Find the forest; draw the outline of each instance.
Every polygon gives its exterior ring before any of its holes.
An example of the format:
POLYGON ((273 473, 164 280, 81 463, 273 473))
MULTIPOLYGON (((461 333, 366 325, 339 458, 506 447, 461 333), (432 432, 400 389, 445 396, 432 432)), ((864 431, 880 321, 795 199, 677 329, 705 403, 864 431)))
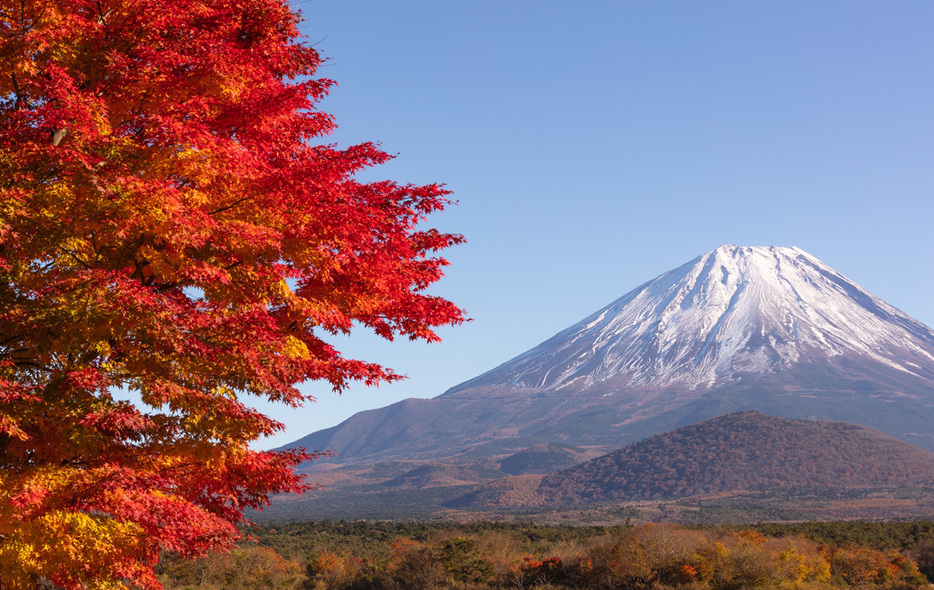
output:
POLYGON ((253 540, 232 551, 189 561, 165 554, 156 572, 167 590, 275 589, 279 590, 432 589, 472 590, 510 588, 565 589, 703 589, 780 588, 795 589, 866 588, 903 589, 929 587, 934 576, 934 522, 820 522, 742 526, 687 527, 671 524, 658 524, 581 527, 536 525, 530 523, 334 522, 272 524, 253 531, 253 540))

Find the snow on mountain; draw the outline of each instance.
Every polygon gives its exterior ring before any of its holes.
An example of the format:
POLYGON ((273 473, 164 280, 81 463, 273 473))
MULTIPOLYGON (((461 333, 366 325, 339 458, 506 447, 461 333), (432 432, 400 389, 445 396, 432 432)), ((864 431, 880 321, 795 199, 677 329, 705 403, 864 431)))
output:
POLYGON ((412 399, 355 415, 338 426, 306 436, 292 445, 337 451, 340 462, 452 459, 470 461, 510 455, 539 444, 558 442, 592 450, 618 448, 647 436, 734 411, 755 410, 792 419, 821 419, 863 424, 934 452, 934 331, 902 313, 800 249, 724 245, 637 288, 610 305, 523 354, 432 399, 412 399))
POLYGON ((707 389, 747 374, 769 373, 817 357, 859 356, 888 366, 900 372, 928 379, 934 379, 934 331, 877 298, 802 249, 777 247, 744 247, 724 245, 639 287, 603 309, 524 354, 456 388, 451 392, 479 386, 508 386, 552 391, 572 385, 578 389, 612 378, 622 387, 650 385, 707 389))

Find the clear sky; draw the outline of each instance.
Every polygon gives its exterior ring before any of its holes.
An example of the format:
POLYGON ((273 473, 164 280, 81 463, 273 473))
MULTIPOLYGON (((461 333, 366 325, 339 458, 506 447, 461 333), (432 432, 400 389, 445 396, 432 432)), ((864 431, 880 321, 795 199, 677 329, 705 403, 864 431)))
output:
POLYGON ((320 383, 303 386, 319 400, 299 410, 260 406, 287 426, 286 432, 258 446, 278 446, 340 422, 354 413, 411 397, 432 397, 519 354, 654 277, 722 244, 799 246, 902 311, 933 327, 934 317, 934 3, 927 1, 734 2, 478 0, 468 1, 306 0, 293 2, 306 18, 301 30, 328 61, 319 72, 339 84, 322 104, 341 128, 331 139, 341 145, 373 140, 398 157, 363 178, 447 184, 460 204, 431 219, 432 226, 466 235, 468 243, 446 252, 452 266, 433 292, 457 302, 474 318, 470 324, 442 330, 443 344, 383 343, 363 333, 334 341, 348 356, 384 363, 409 377, 408 381, 375 389, 355 387, 338 396, 320 383))

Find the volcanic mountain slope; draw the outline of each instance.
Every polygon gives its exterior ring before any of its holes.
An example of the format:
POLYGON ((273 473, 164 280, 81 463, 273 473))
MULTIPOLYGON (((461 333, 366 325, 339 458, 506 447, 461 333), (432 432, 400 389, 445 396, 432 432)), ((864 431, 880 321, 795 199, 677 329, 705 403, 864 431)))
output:
POLYGON ((564 505, 654 499, 671 499, 703 494, 809 488, 891 488, 934 484, 934 454, 869 428, 840 422, 790 420, 752 411, 745 411, 710 419, 642 440, 627 447, 544 477, 534 489, 529 478, 508 478, 484 486, 451 504, 458 507, 508 507, 520 497, 523 506, 564 505))
POLYGON ((615 302, 522 355, 431 400, 410 399, 378 410, 360 413, 334 428, 314 433, 289 446, 336 450, 338 462, 350 463, 405 459, 470 461, 486 457, 499 458, 539 444, 555 442, 604 451, 705 418, 748 408, 790 418, 817 418, 864 424, 934 451, 934 332, 797 248, 726 246, 708 253, 641 286, 615 302))
POLYGON ((499 463, 499 470, 509 475, 536 474, 548 474, 584 461, 592 456, 581 450, 570 446, 556 443, 539 444, 504 458, 499 463))
POLYGON ((477 465, 459 465, 453 466, 437 464, 424 464, 382 483, 382 487, 400 489, 418 489, 434 487, 442 487, 464 485, 469 485, 477 481, 488 481, 496 477, 499 472, 477 465))
POLYGON ((650 385, 658 387, 680 386, 695 390, 738 381, 743 375, 767 374, 811 360, 855 356, 911 376, 934 380, 934 331, 878 299, 799 248, 760 248, 723 246, 649 282, 526 353, 489 372, 454 388, 451 393, 481 386, 512 386, 550 392, 568 387, 587 388, 612 382, 617 388, 650 385))

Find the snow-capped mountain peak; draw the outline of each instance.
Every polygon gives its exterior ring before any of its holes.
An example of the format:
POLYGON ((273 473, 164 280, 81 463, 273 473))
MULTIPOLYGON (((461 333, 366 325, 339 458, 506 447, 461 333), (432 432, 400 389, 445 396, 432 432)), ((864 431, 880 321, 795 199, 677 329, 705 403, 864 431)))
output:
POLYGON ((675 385, 706 388, 749 374, 767 373, 812 359, 855 355, 872 359, 895 369, 929 379, 934 378, 929 368, 934 360, 934 332, 878 298, 799 248, 724 245, 639 287, 603 309, 524 354, 454 389, 486 385, 503 385, 541 389, 559 389, 572 383, 581 388, 612 378, 622 386, 675 385))
POLYGON ((429 400, 412 399, 354 416, 342 425, 307 436, 293 445, 338 450, 342 461, 433 459, 441 457, 502 457, 537 444, 556 442, 591 449, 610 449, 702 419, 740 410, 755 410, 795 419, 826 419, 866 425, 934 451, 934 331, 877 298, 799 248, 743 247, 724 245, 646 283, 601 310, 514 359, 429 400))

